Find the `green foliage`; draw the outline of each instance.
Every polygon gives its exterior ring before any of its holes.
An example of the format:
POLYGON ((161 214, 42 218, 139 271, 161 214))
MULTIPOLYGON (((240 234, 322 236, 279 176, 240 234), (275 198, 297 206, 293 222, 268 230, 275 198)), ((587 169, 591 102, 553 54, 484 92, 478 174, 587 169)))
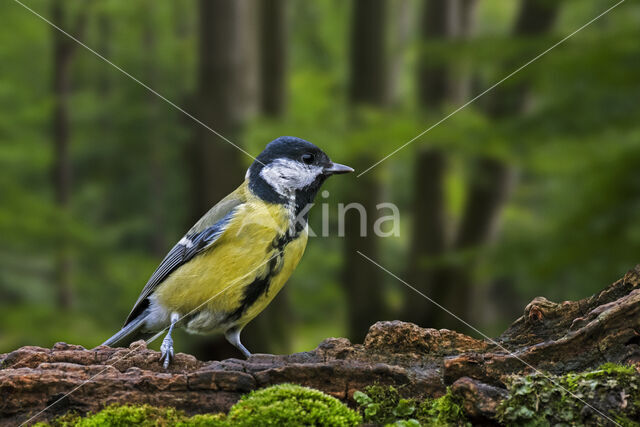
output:
POLYGON ((225 414, 207 414, 188 417, 181 411, 171 408, 160 408, 147 405, 136 406, 132 405, 111 405, 96 413, 83 417, 73 414, 67 414, 54 420, 50 424, 40 423, 36 425, 43 427, 49 425, 53 427, 93 427, 110 426, 115 427, 138 426, 149 427, 160 426, 199 427, 216 427, 225 425, 225 414))
MULTIPOLYGON (((52 28, 15 2, 0 2, 4 25, 0 29, 0 229, 0 353, 25 344, 47 346, 64 339, 91 348, 119 328, 141 288, 163 255, 191 224, 190 195, 216 183, 191 184, 190 144, 195 126, 191 120, 77 44, 70 65, 70 160, 73 179, 68 207, 56 206, 52 181, 52 28), (71 250, 73 308, 56 305, 56 250, 64 240, 71 250)), ((638 3, 626 2, 435 127, 372 170, 384 201, 396 202, 401 212, 401 236, 380 242, 386 268, 405 272, 415 230, 412 203, 423 193, 413 176, 418 151, 436 146, 446 151, 447 229, 456 236, 455 224, 465 209, 470 182, 478 182, 472 166, 479 157, 494 156, 520 172, 520 180, 506 206, 494 246, 473 248, 484 253, 475 276, 489 307, 494 324, 476 324, 488 334, 499 333, 533 296, 542 294, 554 300, 575 299, 597 291, 636 263, 640 247, 640 174, 640 104, 638 3), (501 88, 521 86, 530 88, 531 100, 525 114, 510 114, 497 120, 486 113, 483 104, 502 94, 501 88)), ((352 2, 328 0, 316 2, 290 2, 286 78, 288 110, 282 117, 251 117, 233 142, 255 155, 276 135, 297 135, 317 143, 339 162, 377 161, 431 126, 605 9, 601 0, 559 2, 558 20, 550 31, 538 37, 519 38, 511 35, 520 2, 493 0, 478 2, 475 29, 470 37, 422 43, 420 27, 407 22, 421 15, 425 2, 400 2, 389 10, 390 98, 388 108, 353 110, 349 102, 349 68, 352 2), (426 111, 418 101, 417 60, 425 53, 455 78, 468 72, 473 83, 468 93, 426 111)), ((134 2, 107 0, 90 5, 82 42, 216 130, 216 120, 205 117, 195 101, 198 55, 198 2, 165 0, 134 2)), ((291 302, 289 334, 295 339, 290 350, 310 350, 325 336, 346 334, 349 310, 342 271, 345 257, 333 215, 328 237, 313 238, 286 291, 291 302)), ((328 181, 330 212, 337 212, 336 204, 350 202, 362 179, 328 181)), ((401 312, 408 292, 388 277, 383 293, 387 312, 401 312)), ((60 26, 70 33, 83 2, 64 3, 70 14, 60 26)), ((458 262, 465 252, 425 259, 431 266, 458 262)), ((33 0, 29 7, 51 20, 51 1, 33 0)), ((310 227, 319 232, 322 199, 310 213, 310 227)), ((192 340, 182 340, 179 351, 193 352, 192 340)), ((240 184, 245 170, 240 170, 228 179, 240 184)), ((244 100, 252 94, 233 95, 244 100)), ((264 352, 284 349, 260 348, 264 352)))
POLYGON ((464 410, 458 399, 448 390, 444 396, 436 399, 426 399, 420 402, 414 399, 405 399, 401 397, 399 391, 392 386, 373 385, 366 388, 364 392, 360 391, 355 392, 353 397, 357 404, 365 422, 384 425, 391 424, 395 426, 444 425, 468 425, 464 410))
POLYGON ((636 419, 640 416, 640 375, 631 367, 607 363, 593 371, 578 373, 570 373, 563 376, 542 375, 538 373, 522 377, 513 377, 509 386, 509 397, 500 404, 498 411, 498 419, 508 425, 518 425, 527 424, 531 425, 570 424, 609 425, 610 421, 604 418, 601 414, 625 424, 625 420, 636 419), (585 402, 589 402, 589 406, 585 406, 585 402))
POLYGON ((317 390, 292 384, 282 384, 251 392, 245 396, 231 408, 226 420, 231 425, 247 426, 262 425, 282 425, 287 426, 304 425, 327 426, 354 426, 359 424, 363 421, 358 414, 336 399, 317 390))

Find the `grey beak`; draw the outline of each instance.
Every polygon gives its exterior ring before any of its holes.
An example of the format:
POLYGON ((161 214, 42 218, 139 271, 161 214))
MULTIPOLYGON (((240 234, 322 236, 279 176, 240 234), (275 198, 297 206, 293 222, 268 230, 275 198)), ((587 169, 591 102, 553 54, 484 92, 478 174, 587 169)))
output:
POLYGON ((354 169, 345 165, 340 164, 336 163, 333 163, 329 166, 324 168, 322 173, 326 175, 341 174, 354 172, 354 169))

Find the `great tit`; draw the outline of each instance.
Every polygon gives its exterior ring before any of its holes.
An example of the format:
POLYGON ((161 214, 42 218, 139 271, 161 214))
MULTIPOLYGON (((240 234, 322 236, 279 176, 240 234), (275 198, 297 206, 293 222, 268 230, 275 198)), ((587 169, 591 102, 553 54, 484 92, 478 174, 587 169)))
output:
POLYGON ((169 252, 147 282, 121 330, 102 344, 110 346, 124 346, 140 338, 145 339, 169 328, 161 346, 161 360, 166 369, 174 355, 172 332, 175 326, 184 326, 188 332, 197 334, 224 333, 226 339, 247 357, 252 354, 240 343, 241 330, 268 305, 287 281, 301 259, 307 243, 308 233, 307 216, 310 205, 324 181, 331 175, 353 172, 353 168, 332 162, 324 152, 310 142, 294 137, 280 137, 269 143, 248 169, 243 183, 234 191, 209 210, 181 239, 169 252))

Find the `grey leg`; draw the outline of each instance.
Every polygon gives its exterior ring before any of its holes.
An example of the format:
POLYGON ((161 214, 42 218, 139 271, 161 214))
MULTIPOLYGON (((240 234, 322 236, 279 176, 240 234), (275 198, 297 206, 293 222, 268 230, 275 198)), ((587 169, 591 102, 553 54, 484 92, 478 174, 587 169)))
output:
POLYGON ((225 332, 225 337, 227 341, 240 350, 246 358, 250 358, 251 354, 243 345, 240 340, 240 336, 241 328, 231 328, 225 332))
POLYGON ((178 313, 171 313, 171 324, 169 328, 168 332, 163 341, 160 348, 161 352, 161 357, 160 359, 163 363, 163 368, 167 369, 171 361, 174 357, 173 341, 171 337, 171 334, 175 325, 180 317, 178 313))

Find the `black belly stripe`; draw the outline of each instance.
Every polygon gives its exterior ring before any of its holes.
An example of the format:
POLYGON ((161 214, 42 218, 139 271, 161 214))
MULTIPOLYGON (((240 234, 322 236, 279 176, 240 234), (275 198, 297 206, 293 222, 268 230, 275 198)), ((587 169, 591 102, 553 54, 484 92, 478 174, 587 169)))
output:
POLYGON ((250 307, 263 295, 267 295, 272 278, 278 274, 282 269, 284 265, 284 250, 287 244, 299 236, 298 232, 293 238, 287 234, 283 234, 278 236, 273 240, 271 245, 267 249, 267 253, 271 253, 275 249, 276 253, 270 261, 266 272, 263 276, 255 278, 253 282, 246 286, 240 306, 235 310, 226 316, 225 322, 232 322, 240 319, 245 311, 250 307))

